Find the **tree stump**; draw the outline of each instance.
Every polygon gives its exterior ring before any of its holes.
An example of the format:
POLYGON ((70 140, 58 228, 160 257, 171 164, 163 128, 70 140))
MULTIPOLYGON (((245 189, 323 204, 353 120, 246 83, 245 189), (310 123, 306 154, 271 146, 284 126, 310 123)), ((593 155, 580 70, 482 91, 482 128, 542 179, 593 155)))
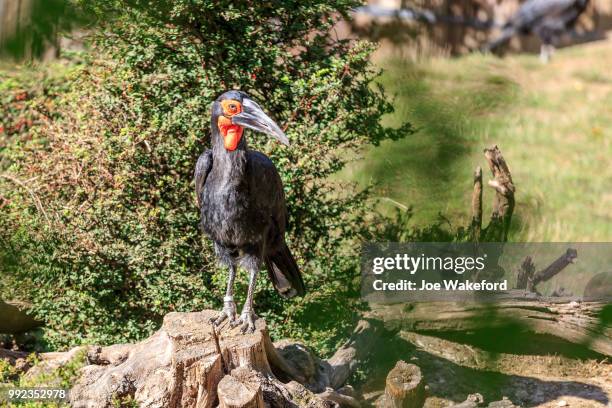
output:
MULTIPOLYGON (((371 326, 362 322, 351 340, 328 361, 319 359, 302 345, 285 342, 277 348, 273 345, 263 319, 257 319, 255 333, 242 335, 240 329, 223 326, 216 332, 209 322, 218 312, 208 310, 194 313, 171 313, 165 316, 162 327, 150 337, 136 344, 121 344, 104 347, 90 346, 87 350, 87 365, 81 369, 78 379, 70 393, 70 405, 76 408, 112 407, 127 401, 134 401, 140 408, 209 408, 215 406, 231 408, 238 407, 292 407, 327 408, 341 405, 356 408, 360 405, 350 393, 351 387, 342 387, 354 368, 352 361, 368 352, 356 349, 356 344, 363 344, 362 337, 369 338, 371 326)), ((47 365, 72 352, 43 356, 45 363, 36 369, 40 372, 47 365)))
POLYGON ((420 369, 416 365, 410 364, 400 360, 387 376, 384 394, 376 401, 375 405, 380 408, 419 408, 423 407, 426 397, 425 384, 422 377, 420 369))
POLYGON ((231 375, 227 375, 218 383, 217 391, 220 408, 264 408, 264 401, 260 382, 257 380, 255 372, 246 367, 240 367, 231 371, 231 375))

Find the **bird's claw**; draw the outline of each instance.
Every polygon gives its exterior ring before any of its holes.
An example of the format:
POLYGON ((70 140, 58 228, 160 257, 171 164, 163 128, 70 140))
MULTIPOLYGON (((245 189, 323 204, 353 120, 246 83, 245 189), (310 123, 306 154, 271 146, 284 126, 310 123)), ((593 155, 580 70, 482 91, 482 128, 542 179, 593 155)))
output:
POLYGON ((249 333, 253 333, 255 330, 255 320, 258 318, 252 310, 243 310, 240 316, 232 323, 229 325, 233 328, 241 325, 241 334, 249 333))
POLYGON ((229 320, 230 326, 234 323, 236 319, 236 306, 235 302, 231 301, 225 301, 224 306, 219 314, 215 319, 214 317, 210 319, 210 323, 214 326, 218 326, 226 320, 229 320))

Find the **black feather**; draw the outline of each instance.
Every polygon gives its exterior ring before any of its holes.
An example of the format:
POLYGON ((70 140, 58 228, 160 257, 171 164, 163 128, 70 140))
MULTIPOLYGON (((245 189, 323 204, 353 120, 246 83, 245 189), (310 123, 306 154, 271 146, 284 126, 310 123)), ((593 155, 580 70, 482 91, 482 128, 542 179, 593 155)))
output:
POLYGON ((213 240, 219 260, 224 264, 240 265, 249 270, 257 269, 264 264, 268 267, 269 275, 280 295, 304 294, 304 284, 299 270, 285 242, 285 233, 287 221, 287 212, 283 185, 279 173, 271 160, 262 153, 248 149, 245 134, 241 139, 235 151, 225 149, 222 137, 218 128, 217 121, 222 112, 220 101, 225 98, 242 101, 246 94, 236 91, 225 92, 213 105, 211 125, 212 131, 212 149, 204 152, 198 161, 195 173, 195 186, 200 208, 202 230, 213 240))
POLYGON ((560 36, 573 27, 580 16, 587 8, 589 0, 527 0, 511 18, 506 22, 502 33, 499 37, 488 44, 486 48, 491 51, 495 50, 509 41, 516 34, 526 34, 533 33, 540 37, 541 41, 545 44, 552 44, 560 36))
POLYGON ((288 247, 285 244, 279 251, 266 257, 265 261, 269 277, 278 293, 285 298, 291 298, 297 296, 303 296, 305 293, 305 286, 296 262, 288 247))

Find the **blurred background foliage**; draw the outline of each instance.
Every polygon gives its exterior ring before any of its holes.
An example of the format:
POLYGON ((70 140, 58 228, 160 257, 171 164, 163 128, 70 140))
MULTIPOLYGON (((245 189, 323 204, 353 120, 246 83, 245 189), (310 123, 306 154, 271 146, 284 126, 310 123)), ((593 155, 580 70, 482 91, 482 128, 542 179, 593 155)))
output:
POLYGON ((58 55, 60 38, 62 34, 79 27, 86 26, 91 20, 88 14, 83 13, 74 3, 66 0, 0 0, 0 56, 13 58, 18 60, 38 58, 51 58, 58 55))

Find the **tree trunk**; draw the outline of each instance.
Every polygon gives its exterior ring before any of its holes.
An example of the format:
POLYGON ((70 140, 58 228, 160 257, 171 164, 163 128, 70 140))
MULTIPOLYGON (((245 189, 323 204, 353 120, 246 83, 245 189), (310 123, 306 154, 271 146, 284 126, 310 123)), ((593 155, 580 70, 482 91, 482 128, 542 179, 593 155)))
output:
POLYGON ((505 298, 495 303, 465 304, 448 302, 416 303, 407 308, 404 304, 388 305, 376 305, 367 316, 384 321, 388 329, 401 329, 417 332, 467 332, 480 329, 505 328, 510 323, 517 323, 531 332, 551 335, 575 344, 585 346, 598 353, 612 357, 612 328, 609 323, 610 306, 603 302, 578 302, 573 299, 555 297, 549 298, 539 297, 534 294, 523 291, 510 291, 505 298))

